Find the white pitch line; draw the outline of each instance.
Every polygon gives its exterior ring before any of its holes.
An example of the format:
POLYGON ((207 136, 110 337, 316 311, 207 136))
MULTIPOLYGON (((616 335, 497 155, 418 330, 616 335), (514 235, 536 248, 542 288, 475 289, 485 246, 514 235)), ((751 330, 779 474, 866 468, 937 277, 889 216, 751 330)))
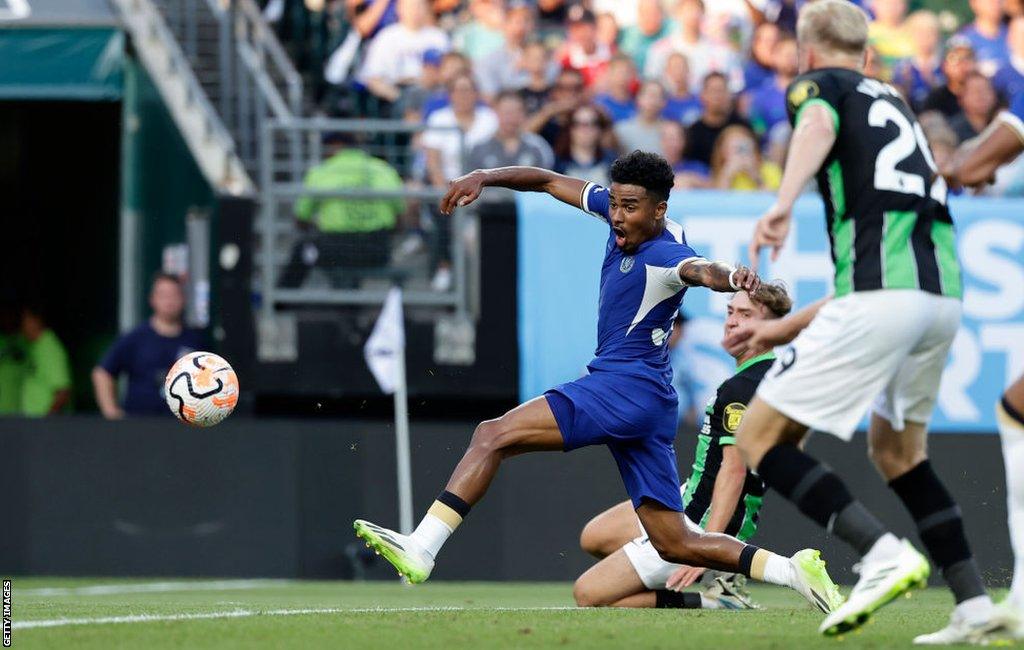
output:
POLYGON ((22 589, 15 590, 15 596, 78 596, 178 592, 201 591, 220 591, 264 588, 288 585, 293 581, 285 580, 255 579, 239 579, 237 580, 202 581, 189 582, 175 581, 97 585, 78 587, 61 587, 22 589))
POLYGON ((597 611, 601 608, 555 607, 422 607, 382 608, 318 608, 267 610, 235 610, 216 612, 185 614, 152 615, 148 614, 84 618, 67 618, 40 620, 16 621, 11 625, 14 630, 71 626, 118 624, 201 620, 241 618, 268 616, 290 616, 323 614, 370 613, 455 612, 469 611, 492 612, 580 611, 597 611))

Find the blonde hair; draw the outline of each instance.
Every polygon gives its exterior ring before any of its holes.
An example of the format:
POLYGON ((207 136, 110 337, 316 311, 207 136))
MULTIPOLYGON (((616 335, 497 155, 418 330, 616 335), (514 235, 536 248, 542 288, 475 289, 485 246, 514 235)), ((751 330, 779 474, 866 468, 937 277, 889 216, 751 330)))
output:
POLYGON ((941 25, 938 17, 931 11, 923 9, 911 13, 906 19, 904 23, 904 28, 912 33, 922 28, 929 28, 941 33, 941 25))
POLYGON ((866 14, 859 8, 846 0, 818 0, 804 6, 800 12, 797 25, 797 41, 802 44, 814 44, 834 53, 850 55, 863 55, 868 41, 868 22, 866 14))

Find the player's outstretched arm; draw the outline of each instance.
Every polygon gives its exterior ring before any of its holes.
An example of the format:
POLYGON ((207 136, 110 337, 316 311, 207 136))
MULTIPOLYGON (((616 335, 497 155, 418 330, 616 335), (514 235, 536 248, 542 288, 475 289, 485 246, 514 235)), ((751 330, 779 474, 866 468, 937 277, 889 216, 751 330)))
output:
POLYGON ((761 281, 758 275, 743 265, 736 267, 723 262, 695 258, 684 263, 680 266, 678 272, 682 281, 691 286, 703 286, 717 292, 734 292, 742 290, 754 293, 760 290, 761 281))
POLYGON ((823 165, 836 140, 836 128, 829 110, 819 104, 807 107, 800 116, 791 141, 782 180, 776 201, 759 219, 748 252, 754 272, 758 269, 760 252, 763 247, 772 247, 772 260, 776 260, 789 232, 792 207, 803 189, 823 165))
POLYGON ((740 355, 750 348, 763 350, 790 343, 804 329, 811 323, 818 312, 832 297, 828 296, 784 318, 767 320, 747 320, 734 329, 722 342, 723 347, 732 355, 740 355))
POLYGON ((993 181, 995 173, 999 166, 1011 161, 1024 150, 1024 140, 1007 124, 998 119, 975 139, 964 143, 953 156, 951 164, 942 172, 951 187, 967 186, 971 187, 980 186, 993 181))
POLYGON ((502 187, 519 191, 544 192, 565 203, 580 209, 582 194, 587 182, 537 167, 514 166, 499 168, 476 170, 451 181, 447 192, 440 202, 440 211, 445 214, 450 214, 457 207, 467 206, 478 198, 484 187, 502 187))

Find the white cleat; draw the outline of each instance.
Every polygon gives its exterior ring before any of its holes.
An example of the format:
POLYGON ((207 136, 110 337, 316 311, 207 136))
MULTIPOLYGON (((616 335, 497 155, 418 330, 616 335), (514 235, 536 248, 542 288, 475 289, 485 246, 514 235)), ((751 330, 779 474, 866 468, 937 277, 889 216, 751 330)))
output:
POLYGON ((406 578, 411 584, 423 583, 429 576, 434 566, 434 559, 410 537, 364 520, 355 520, 354 525, 356 535, 364 540, 367 545, 393 565, 400 575, 406 578))
POLYGON ((888 560, 861 563, 854 569, 861 575, 845 604, 833 611, 823 622, 819 628, 819 632, 831 636, 839 635, 857 628, 864 624, 875 611, 914 588, 924 587, 930 574, 930 566, 926 558, 904 539, 900 553, 888 560))
POLYGON ((965 620, 955 609, 947 626, 936 632, 917 636, 912 642, 916 645, 944 645, 959 644, 986 645, 1008 641, 1012 638, 1006 625, 995 613, 987 620, 971 623, 965 620))
POLYGON ((1012 605, 1008 598, 994 606, 993 620, 999 626, 985 633, 981 641, 981 645, 1008 645, 1017 640, 1024 640, 1024 611, 1012 605))

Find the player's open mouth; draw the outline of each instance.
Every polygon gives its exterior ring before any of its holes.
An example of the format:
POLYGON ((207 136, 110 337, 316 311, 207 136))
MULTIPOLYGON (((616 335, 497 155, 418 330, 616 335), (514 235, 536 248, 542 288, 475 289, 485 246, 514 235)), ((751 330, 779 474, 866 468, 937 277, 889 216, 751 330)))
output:
POLYGON ((626 237, 624 231, 621 227, 613 227, 612 229, 616 236, 616 245, 620 247, 625 243, 626 237))

